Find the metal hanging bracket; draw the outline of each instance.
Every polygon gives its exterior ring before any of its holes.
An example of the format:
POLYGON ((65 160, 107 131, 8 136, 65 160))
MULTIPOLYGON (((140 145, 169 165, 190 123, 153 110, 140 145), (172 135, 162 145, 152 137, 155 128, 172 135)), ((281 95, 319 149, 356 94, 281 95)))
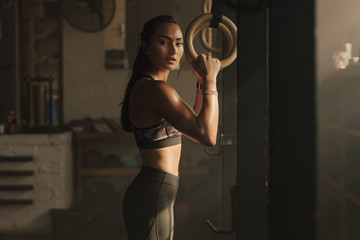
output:
POLYGON ((214 233, 221 234, 232 234, 235 232, 235 228, 237 220, 236 216, 234 214, 234 210, 238 209, 237 208, 238 203, 237 203, 235 191, 236 191, 236 186, 232 186, 231 188, 230 186, 231 203, 232 211, 232 223, 230 228, 219 228, 214 225, 209 219, 205 219, 207 224, 214 233))
POLYGON ((236 145, 237 140, 237 136, 235 135, 226 135, 222 133, 220 135, 220 145, 223 146, 232 146, 236 145))

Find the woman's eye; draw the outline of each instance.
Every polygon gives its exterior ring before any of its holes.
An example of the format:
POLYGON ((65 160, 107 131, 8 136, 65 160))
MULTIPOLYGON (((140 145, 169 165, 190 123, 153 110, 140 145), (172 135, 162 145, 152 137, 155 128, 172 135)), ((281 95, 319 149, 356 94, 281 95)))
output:
POLYGON ((181 46, 183 46, 183 43, 182 42, 179 42, 175 44, 180 47, 181 46))
POLYGON ((163 45, 167 45, 167 42, 165 41, 160 41, 160 44, 163 45))

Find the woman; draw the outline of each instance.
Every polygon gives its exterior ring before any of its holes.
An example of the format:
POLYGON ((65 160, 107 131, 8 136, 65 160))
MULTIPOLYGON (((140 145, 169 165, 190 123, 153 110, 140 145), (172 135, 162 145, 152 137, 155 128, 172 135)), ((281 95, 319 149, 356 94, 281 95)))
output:
POLYGON ((169 240, 173 238, 173 208, 178 186, 178 171, 181 149, 181 138, 182 134, 204 145, 212 146, 216 143, 218 120, 218 104, 216 82, 216 78, 220 68, 220 60, 201 55, 196 62, 192 63, 195 75, 198 80, 195 105, 193 109, 181 99, 173 88, 166 83, 170 71, 177 68, 184 52, 183 43, 183 35, 175 19, 170 16, 158 16, 148 21, 144 26, 141 35, 141 44, 125 94, 122 109, 122 126, 127 131, 133 132, 139 149, 142 167, 139 173, 129 187, 124 197, 123 208, 125 224, 129 240, 169 240))

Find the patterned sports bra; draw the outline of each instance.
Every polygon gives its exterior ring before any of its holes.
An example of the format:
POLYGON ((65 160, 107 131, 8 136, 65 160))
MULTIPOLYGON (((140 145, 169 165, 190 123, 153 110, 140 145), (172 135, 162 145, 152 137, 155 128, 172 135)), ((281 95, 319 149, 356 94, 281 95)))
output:
POLYGON ((151 149, 156 149, 176 145, 181 143, 181 133, 168 123, 168 122, 164 120, 154 126, 146 128, 138 128, 132 127, 133 133, 135 137, 138 148, 151 149))
MULTIPOLYGON (((153 126, 145 128, 137 128, 132 125, 132 130, 138 147, 145 149, 155 149, 167 147, 179 144, 181 143, 181 138, 182 134, 165 120, 162 120, 161 122, 153 126)), ((140 77, 146 77, 155 80, 154 78, 149 75, 143 75, 140 77)))

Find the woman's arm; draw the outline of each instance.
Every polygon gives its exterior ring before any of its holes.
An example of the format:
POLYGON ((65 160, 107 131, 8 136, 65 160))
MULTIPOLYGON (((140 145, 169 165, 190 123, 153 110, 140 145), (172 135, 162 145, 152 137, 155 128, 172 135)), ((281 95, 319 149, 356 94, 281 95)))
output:
MULTIPOLYGON (((198 92, 197 95, 201 94, 203 96, 197 96, 198 104, 195 104, 195 110, 191 108, 188 104, 181 99, 173 88, 164 82, 158 82, 146 92, 150 95, 148 97, 153 99, 149 103, 153 111, 161 117, 166 119, 170 124, 183 133, 193 139, 205 145, 215 145, 216 143, 219 110, 218 109, 218 95, 210 94, 203 95, 202 92, 198 92), (202 102, 200 109, 196 109, 200 106, 199 102, 202 102), (200 101, 200 97, 202 97, 202 101, 200 101)), ((216 82, 216 78, 220 68, 220 61, 217 59, 208 57, 201 55, 198 61, 194 66, 194 69, 202 81, 204 90, 217 91, 216 82)))
POLYGON ((219 113, 218 100, 216 81, 216 77, 210 76, 203 79, 204 81, 203 88, 203 92, 209 90, 215 92, 212 94, 205 94, 207 95, 202 94, 202 106, 197 119, 199 125, 203 126, 205 132, 209 134, 209 141, 210 141, 208 145, 215 145, 217 136, 218 122, 219 113))
MULTIPOLYGON (((195 103, 193 108, 194 112, 198 115, 202 107, 203 97, 202 93, 202 89, 198 88, 196 90, 195 103)), ((198 79, 198 83, 202 85, 203 85, 202 80, 200 79, 198 79)))

